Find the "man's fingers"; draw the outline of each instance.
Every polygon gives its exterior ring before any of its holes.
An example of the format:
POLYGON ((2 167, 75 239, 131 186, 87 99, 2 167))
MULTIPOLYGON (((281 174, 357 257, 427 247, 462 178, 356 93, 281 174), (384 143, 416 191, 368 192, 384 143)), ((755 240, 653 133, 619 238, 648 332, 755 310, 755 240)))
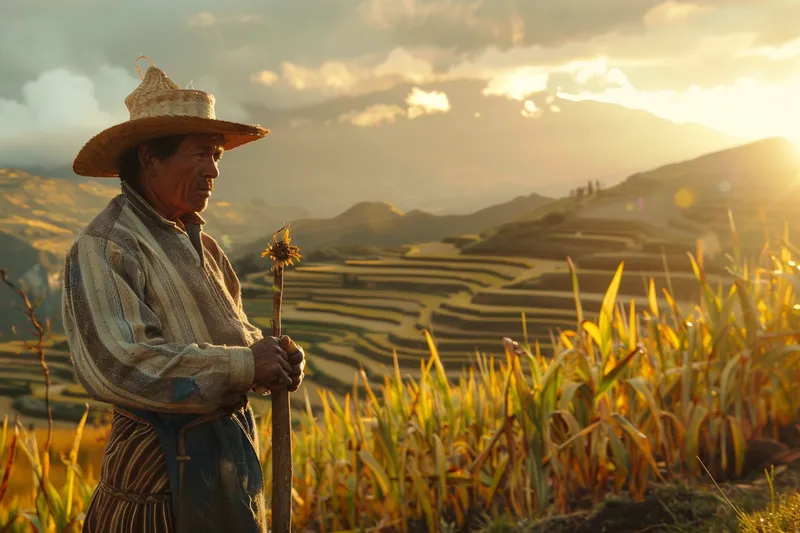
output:
POLYGON ((292 369, 292 365, 285 359, 288 359, 281 356, 280 356, 276 358, 276 359, 281 368, 288 374, 291 373, 292 369))
POLYGON ((280 355, 281 359, 282 359, 287 362, 289 361, 289 357, 286 351, 279 347, 278 348, 277 348, 280 355))
POLYGON ((289 373, 290 377, 295 377, 299 376, 303 373, 304 365, 300 364, 295 364, 297 365, 292 365, 291 372, 289 373))
POLYGON ((290 365, 297 365, 303 362, 304 358, 304 354, 302 350, 299 350, 296 352, 288 354, 288 361, 290 365))

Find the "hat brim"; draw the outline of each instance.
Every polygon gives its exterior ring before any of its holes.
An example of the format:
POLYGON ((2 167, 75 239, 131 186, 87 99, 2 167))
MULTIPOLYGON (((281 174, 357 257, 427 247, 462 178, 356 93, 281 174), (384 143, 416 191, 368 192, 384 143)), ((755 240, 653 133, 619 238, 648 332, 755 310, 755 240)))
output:
POLYGON ((205 118, 175 115, 142 118, 121 123, 104 130, 93 137, 81 148, 73 163, 73 172, 78 175, 90 177, 119 177, 119 159, 127 150, 147 141, 166 136, 194 134, 219 134, 224 138, 223 148, 228 151, 266 136, 270 131, 260 126, 205 118))

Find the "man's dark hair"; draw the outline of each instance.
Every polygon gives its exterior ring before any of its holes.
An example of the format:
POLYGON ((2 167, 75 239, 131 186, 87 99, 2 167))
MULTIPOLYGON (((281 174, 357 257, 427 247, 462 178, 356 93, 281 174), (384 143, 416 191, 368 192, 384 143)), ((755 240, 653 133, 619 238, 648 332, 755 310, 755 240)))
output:
MULTIPOLYGON (((141 168, 138 155, 138 150, 140 145, 132 148, 127 151, 120 157, 119 164, 119 176, 121 181, 133 186, 137 184, 139 179, 141 168)), ((149 141, 143 144, 148 146, 154 156, 160 161, 164 161, 176 153, 181 143, 185 138, 184 134, 159 138, 149 141)))

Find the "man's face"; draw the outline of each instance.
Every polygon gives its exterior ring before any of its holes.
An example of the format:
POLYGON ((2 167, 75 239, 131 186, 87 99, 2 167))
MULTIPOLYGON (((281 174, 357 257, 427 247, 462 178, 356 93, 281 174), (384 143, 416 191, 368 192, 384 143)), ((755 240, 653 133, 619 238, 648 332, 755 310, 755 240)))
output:
POLYGON ((215 181, 219 174, 218 163, 223 151, 221 147, 222 138, 214 135, 189 135, 181 142, 176 153, 162 162, 154 157, 150 160, 152 164, 148 185, 165 207, 179 216, 191 212, 201 212, 206 209, 215 181))

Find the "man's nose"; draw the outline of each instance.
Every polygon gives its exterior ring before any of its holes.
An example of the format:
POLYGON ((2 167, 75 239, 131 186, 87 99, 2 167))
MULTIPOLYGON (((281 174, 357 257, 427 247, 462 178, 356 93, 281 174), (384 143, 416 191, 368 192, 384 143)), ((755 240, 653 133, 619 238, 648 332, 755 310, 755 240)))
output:
POLYGON ((218 163, 214 160, 206 162, 202 169, 203 176, 207 179, 216 179, 219 175, 218 163))

